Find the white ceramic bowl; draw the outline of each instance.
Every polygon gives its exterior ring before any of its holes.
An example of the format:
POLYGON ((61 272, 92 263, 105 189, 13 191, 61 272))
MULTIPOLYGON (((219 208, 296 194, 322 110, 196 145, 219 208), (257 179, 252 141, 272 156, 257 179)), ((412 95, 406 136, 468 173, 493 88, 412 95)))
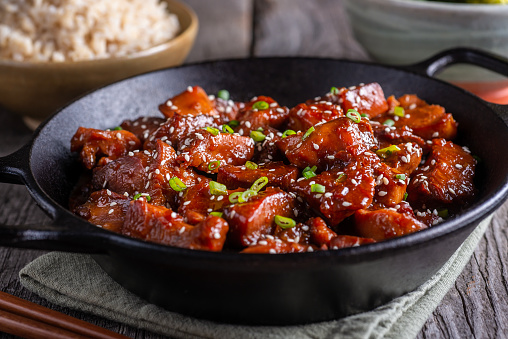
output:
MULTIPOLYGON (((387 64, 411 64, 425 59, 443 50, 458 47, 471 47, 488 51, 503 56, 508 56, 508 5, 497 5, 461 4, 453 3, 407 0, 344 0, 346 8, 355 37, 374 60, 387 64)), ((490 86, 506 87, 508 83, 505 78, 472 66, 456 66, 442 74, 443 79, 457 83, 484 83, 483 90, 490 86)))

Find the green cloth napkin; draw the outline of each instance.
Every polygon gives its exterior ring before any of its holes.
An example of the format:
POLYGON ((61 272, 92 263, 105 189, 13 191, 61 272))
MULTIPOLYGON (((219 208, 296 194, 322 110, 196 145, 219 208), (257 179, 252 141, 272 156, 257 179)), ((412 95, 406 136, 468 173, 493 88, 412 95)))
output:
POLYGON ((440 302, 466 265, 492 219, 492 215, 479 225, 443 267, 432 278, 417 289, 374 310, 337 320, 298 326, 243 326, 211 322, 197 319, 170 312, 147 302, 124 289, 107 275, 89 255, 54 252, 39 257, 20 271, 20 281, 27 289, 56 304, 80 310, 133 326, 177 338, 216 338, 220 339, 255 338, 381 338, 414 338, 419 332, 427 319, 440 302))

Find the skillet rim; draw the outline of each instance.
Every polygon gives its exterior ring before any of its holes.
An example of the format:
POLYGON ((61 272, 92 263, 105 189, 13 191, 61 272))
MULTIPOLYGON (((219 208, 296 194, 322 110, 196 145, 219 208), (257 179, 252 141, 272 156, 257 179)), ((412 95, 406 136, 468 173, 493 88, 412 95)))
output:
POLYGON ((109 87, 141 77, 176 70, 218 64, 280 61, 306 61, 315 62, 324 61, 338 63, 348 63, 358 67, 362 65, 381 68, 386 72, 401 72, 439 83, 454 90, 459 90, 464 95, 476 101, 491 112, 502 124, 508 133, 508 126, 504 122, 496 108, 504 106, 489 103, 461 88, 444 81, 410 69, 412 65, 400 66, 386 65, 374 62, 324 57, 250 57, 248 58, 233 58, 199 62, 142 73, 95 89, 85 93, 55 112, 37 127, 29 143, 28 170, 25 182, 32 196, 46 213, 53 217, 55 224, 62 220, 76 222, 80 228, 75 232, 79 234, 96 235, 107 240, 106 246, 108 253, 114 252, 114 248, 133 249, 141 251, 156 252, 161 255, 175 255, 187 257, 191 259, 219 259, 231 262, 238 261, 242 264, 244 256, 253 262, 266 261, 273 263, 298 262, 313 262, 315 257, 324 264, 323 257, 339 260, 344 263, 350 263, 367 260, 374 255, 378 258, 391 255, 395 252, 423 246, 428 243, 471 226, 475 227, 497 209, 508 197, 508 173, 499 189, 494 194, 474 202, 473 205, 451 219, 433 227, 421 231, 406 235, 371 244, 335 250, 297 253, 285 253, 285 255, 259 254, 240 255, 236 252, 215 252, 180 248, 146 241, 130 237, 103 229, 80 218, 58 203, 43 190, 38 183, 32 169, 32 154, 34 146, 46 126, 57 116, 79 101, 96 92, 105 90, 109 87))

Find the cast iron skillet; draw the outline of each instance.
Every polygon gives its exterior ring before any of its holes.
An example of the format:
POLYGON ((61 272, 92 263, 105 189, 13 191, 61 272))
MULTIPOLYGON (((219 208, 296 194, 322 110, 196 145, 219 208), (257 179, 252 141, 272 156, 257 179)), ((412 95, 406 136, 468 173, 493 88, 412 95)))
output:
POLYGON ((264 324, 299 324, 333 319, 373 308, 414 289, 432 276, 446 261, 478 224, 498 207, 508 196, 508 107, 487 103, 463 90, 429 77, 448 65, 462 62, 474 64, 508 75, 508 62, 478 51, 459 49, 440 54, 420 64, 400 69, 373 64, 340 60, 305 58, 270 58, 211 62, 158 71, 125 80, 92 92, 59 111, 37 129, 31 142, 16 152, 0 159, 0 180, 25 184, 38 204, 52 219, 51 225, 35 226, 0 226, 0 245, 91 253, 100 266, 120 284, 150 302, 187 315, 229 323, 264 324), (350 86, 374 81, 380 83, 387 96, 415 93, 429 102, 443 105, 460 122, 458 143, 467 146, 482 159, 477 178, 480 194, 477 202, 467 210, 442 224, 424 231, 384 242, 334 251, 279 255, 223 253, 213 253, 175 248, 136 240, 101 229, 73 215, 66 209, 69 193, 76 181, 80 168, 69 150, 70 140, 79 125, 103 129, 118 125, 122 120, 143 115, 157 115, 157 105, 191 85, 200 85, 210 93, 227 88, 235 99, 248 99, 255 95, 266 94, 289 106, 327 92, 331 86, 350 86))

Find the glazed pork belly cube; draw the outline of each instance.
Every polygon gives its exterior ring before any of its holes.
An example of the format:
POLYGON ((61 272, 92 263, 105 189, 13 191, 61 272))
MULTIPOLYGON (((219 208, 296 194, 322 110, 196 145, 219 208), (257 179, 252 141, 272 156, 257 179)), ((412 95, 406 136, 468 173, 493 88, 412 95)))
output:
POLYGON ((241 136, 237 134, 223 133, 218 132, 217 135, 205 131, 202 133, 196 133, 190 136, 186 142, 179 149, 180 153, 177 159, 186 166, 194 167, 202 171, 210 173, 217 173, 220 167, 226 165, 244 165, 247 161, 251 159, 254 153, 254 141, 249 137, 241 136))
POLYGON ((381 149, 394 144, 408 143, 409 142, 417 144, 421 147, 425 147, 425 140, 422 138, 414 134, 410 128, 406 126, 402 126, 398 127, 394 126, 388 126, 378 122, 379 121, 371 121, 371 125, 373 130, 374 135, 378 141, 378 147, 381 149))
POLYGON ((166 119, 155 117, 141 117, 134 120, 127 120, 123 121, 120 127, 124 129, 133 133, 141 142, 143 144, 153 132, 159 128, 166 120, 166 119))
MULTIPOLYGON (((270 127, 267 127, 262 130, 258 130, 264 137, 264 139, 255 143, 254 151, 254 155, 251 161, 259 163, 272 162, 278 161, 282 161, 286 158, 281 152, 277 146, 277 141, 282 138, 282 132, 270 127)), ((260 134, 257 135, 260 136, 260 134)))
POLYGON ((214 216, 210 216, 195 226, 185 223, 183 217, 179 215, 175 212, 162 206, 154 206, 142 200, 136 200, 131 203, 127 210, 124 224, 122 228, 121 233, 125 235, 149 241, 172 246, 184 248, 211 251, 221 251, 225 242, 227 231, 228 233, 228 225, 224 219, 214 216))
POLYGON ((245 107, 245 103, 241 102, 236 102, 230 99, 226 100, 218 97, 213 96, 209 96, 216 110, 219 114, 221 123, 227 123, 231 121, 236 119, 239 111, 245 107))
POLYGON ((128 152, 138 149, 141 145, 140 140, 132 133, 125 130, 111 131, 107 131, 90 128, 79 127, 71 140, 71 152, 79 152, 80 159, 85 168, 91 169, 97 165, 103 165, 117 158, 128 154, 128 152))
POLYGON ((286 121, 290 110, 286 107, 281 107, 275 100, 270 97, 264 96, 254 97, 250 102, 245 103, 245 107, 241 110, 237 116, 237 120, 239 121, 239 126, 234 129, 241 135, 249 136, 250 132, 258 129, 259 128, 264 128, 271 127, 276 129, 282 126, 286 121), (260 108, 264 105, 267 108, 260 108))
POLYGON ((431 146, 431 151, 424 164, 419 167, 415 172, 412 180, 407 189, 408 195, 408 201, 414 208, 419 209, 449 208, 456 211, 466 206, 473 200, 476 190, 473 180, 476 166, 476 161, 466 150, 450 141, 442 139, 434 139, 431 146))
POLYGON ((120 194, 118 194, 107 189, 93 192, 85 203, 74 209, 73 213, 95 225, 115 232, 119 232, 124 222, 125 214, 130 202, 130 198, 120 194))
POLYGON ((380 149, 376 152, 383 162, 399 173, 402 173, 406 175, 410 175, 417 169, 420 164, 422 157, 423 151, 419 145, 415 143, 408 142, 404 144, 391 145, 384 148, 380 149))
POLYGON ((399 127, 406 125, 413 130, 413 133, 427 140, 435 138, 443 138, 447 140, 451 140, 456 137, 458 124, 450 113, 446 113, 445 109, 441 106, 437 105, 428 105, 425 101, 420 99, 415 95, 404 95, 397 100, 404 109, 404 116, 395 118, 386 116, 378 119, 378 121, 383 122, 385 118, 390 118, 394 120, 394 126, 399 127))
POLYGON ((152 149, 158 139, 172 146, 173 148, 178 149, 184 141, 196 133, 204 133, 207 126, 208 127, 219 128, 219 121, 216 117, 208 115, 198 114, 200 115, 188 115, 190 116, 175 115, 171 118, 170 118, 156 130, 152 133, 144 144, 144 149, 152 149))
POLYGON ((228 238, 232 245, 238 247, 244 247, 257 242, 262 237, 273 233, 275 226, 274 220, 276 215, 284 217, 292 217, 292 213, 295 203, 295 198, 287 192, 275 187, 269 187, 265 190, 260 192, 256 195, 249 198, 246 202, 234 204, 225 208, 223 217, 228 221, 230 228, 230 232, 228 238))
POLYGON ((344 117, 335 119, 323 124, 313 127, 304 133, 300 132, 277 141, 277 145, 286 156, 291 163, 301 168, 316 166, 321 169, 326 168, 333 162, 336 154, 343 151, 351 152, 358 154, 365 152, 376 145, 372 130, 370 125, 366 119, 362 119, 358 124, 349 119, 344 117), (351 148, 355 148, 354 152, 351 148))
POLYGON ((406 192, 406 188, 410 177, 393 169, 389 166, 383 163, 382 163, 374 168, 374 176, 376 179, 375 185, 374 203, 381 204, 386 207, 394 207, 402 201, 406 192))
POLYGON ((301 197, 317 212, 321 214, 332 227, 336 226, 347 217, 353 214, 356 210, 368 207, 372 203, 374 194, 375 182, 373 176, 373 166, 366 161, 362 162, 358 161, 350 164, 342 170, 338 169, 323 172, 311 178, 307 179, 301 178, 291 185, 291 191, 301 197))
POLYGON ((217 181, 226 185, 230 189, 235 189, 239 187, 248 188, 258 179, 261 177, 268 177, 268 185, 272 186, 276 186, 281 188, 287 190, 292 182, 297 180, 299 173, 299 169, 292 165, 286 165, 281 162, 270 162, 259 166, 255 169, 250 169, 244 166, 237 166, 227 165, 220 168, 218 172, 217 181))
POLYGON ((400 213, 393 209, 387 209, 369 210, 363 209, 355 212, 354 219, 356 232, 362 237, 371 238, 377 241, 380 241, 408 234, 425 229, 428 227, 416 219, 412 216, 406 213, 400 213))
POLYGON ((361 84, 357 86, 352 86, 348 88, 333 89, 325 95, 324 99, 335 104, 339 104, 342 108, 345 113, 350 109, 354 109, 361 114, 365 114, 369 118, 373 118, 382 114, 388 111, 389 107, 383 91, 381 87, 378 83, 370 83, 368 84, 361 84))
POLYGON ((168 118, 172 118, 175 114, 182 115, 198 115, 202 114, 207 115, 219 116, 219 113, 216 111, 215 106, 206 93, 201 87, 197 86, 192 87, 190 85, 185 91, 169 99, 163 104, 159 105, 159 110, 168 118))
POLYGON ((306 131, 311 127, 319 123, 322 123, 344 116, 343 110, 339 105, 335 105, 330 102, 323 103, 319 103, 307 104, 303 103, 296 106, 289 111, 289 114, 287 128, 296 131, 306 131))
POLYGON ((267 239, 259 240, 257 243, 253 244, 241 251, 241 253, 255 253, 259 254, 262 253, 277 254, 288 253, 311 252, 315 250, 311 246, 294 242, 290 242, 284 241, 278 238, 265 238, 267 239))

